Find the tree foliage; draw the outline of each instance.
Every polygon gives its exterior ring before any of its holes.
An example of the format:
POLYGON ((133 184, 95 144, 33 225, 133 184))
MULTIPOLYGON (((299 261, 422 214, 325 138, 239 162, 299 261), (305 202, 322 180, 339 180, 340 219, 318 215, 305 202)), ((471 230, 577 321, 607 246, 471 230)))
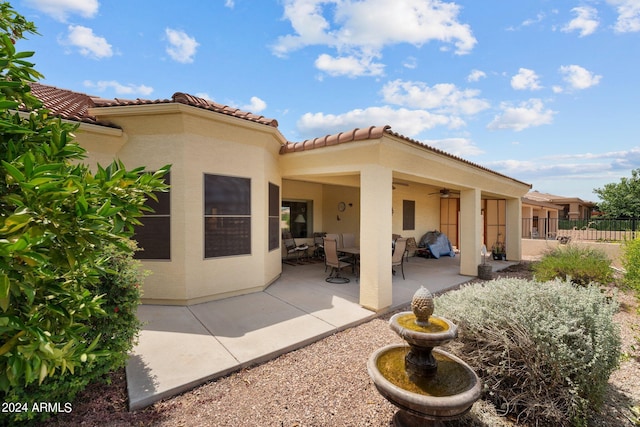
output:
POLYGON ((632 170, 630 178, 622 177, 619 183, 612 183, 606 184, 601 188, 593 189, 594 193, 600 197, 601 201, 599 205, 600 210, 604 212, 606 216, 613 218, 636 218, 640 217, 640 169, 632 170))
POLYGON ((93 171, 81 162, 87 152, 73 139, 78 126, 53 117, 31 93, 29 83, 42 78, 29 60, 34 52, 17 52, 14 43, 26 33, 35 33, 35 26, 16 13, 7 2, 0 6, 0 394, 8 395, 11 389, 41 384, 49 377, 74 374, 79 366, 85 366, 98 358, 111 356, 101 343, 100 336, 90 330, 96 318, 107 316, 103 306, 103 296, 96 291, 110 273, 110 258, 101 252, 108 246, 116 246, 121 253, 132 253, 129 241, 139 217, 148 209, 144 204, 148 197, 155 198, 153 192, 167 189, 161 179, 169 167, 164 167, 154 174, 144 173, 143 168, 129 170, 119 161, 93 171))

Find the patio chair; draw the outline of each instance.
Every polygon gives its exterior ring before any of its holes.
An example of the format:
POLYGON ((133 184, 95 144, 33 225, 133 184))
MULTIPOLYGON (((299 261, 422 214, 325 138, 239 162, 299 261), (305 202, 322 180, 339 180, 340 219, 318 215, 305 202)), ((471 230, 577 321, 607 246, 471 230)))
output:
POLYGON ((355 234, 351 233, 343 233, 342 236, 342 247, 347 248, 349 248, 356 247, 356 243, 355 234))
POLYGON ((330 283, 346 283, 350 282, 350 279, 340 275, 340 270, 346 267, 353 267, 353 263, 339 259, 338 254, 337 243, 336 239, 326 238, 324 240, 325 262, 325 272, 327 267, 331 267, 331 271, 329 276, 325 280, 330 283))
POLYGON ((404 255, 406 248, 407 242, 407 238, 399 238, 395 240, 395 244, 392 256, 392 272, 395 276, 395 271, 393 268, 394 267, 400 266, 401 268, 403 279, 405 279, 403 264, 404 260, 404 255))
POLYGON ((411 251, 413 251, 413 255, 415 256, 418 246, 416 241, 414 237, 411 237, 407 239, 406 250, 406 260, 409 261, 409 256, 411 251))
POLYGON ((338 250, 343 247, 341 235, 339 234, 338 234, 329 233, 324 236, 326 238, 332 239, 336 241, 337 247, 338 250))
POLYGON ((305 244, 297 245, 293 237, 291 232, 283 232, 283 243, 287 251, 286 261, 291 255, 295 255, 296 261, 300 260, 301 255, 308 257, 308 252, 309 246, 305 244))
POLYGON ((326 234, 327 233, 321 232, 314 232, 314 249, 313 256, 316 258, 320 258, 324 259, 324 238, 326 234))

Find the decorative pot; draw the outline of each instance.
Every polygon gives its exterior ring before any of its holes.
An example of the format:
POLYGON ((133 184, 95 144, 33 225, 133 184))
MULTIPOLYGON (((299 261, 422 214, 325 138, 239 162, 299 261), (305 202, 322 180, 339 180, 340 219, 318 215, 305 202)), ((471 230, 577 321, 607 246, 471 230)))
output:
POLYGON ((481 264, 479 265, 478 266, 478 278, 482 279, 483 280, 490 280, 492 277, 492 266, 489 264, 481 264))

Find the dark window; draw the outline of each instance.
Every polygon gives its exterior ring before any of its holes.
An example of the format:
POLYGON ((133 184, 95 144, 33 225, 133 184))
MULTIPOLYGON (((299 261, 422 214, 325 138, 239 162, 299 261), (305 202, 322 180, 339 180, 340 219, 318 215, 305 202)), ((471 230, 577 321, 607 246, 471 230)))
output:
POLYGON ((280 221, 279 186, 269 183, 269 194, 268 228, 269 226, 268 235, 268 241, 269 251, 274 250, 279 248, 279 242, 280 232, 279 227, 280 221))
POLYGON ((403 230, 415 230, 415 201, 407 200, 403 200, 403 230))
POLYGON ((242 178, 218 175, 212 175, 206 174, 204 178, 204 222, 205 258, 251 254, 251 180, 247 178, 242 178))
POLYGON ((281 218, 283 229, 282 231, 291 231, 293 238, 309 238, 309 232, 313 230, 313 218, 312 214, 313 210, 313 201, 287 201, 283 200, 281 210, 281 218))
MULTIPOLYGON (((135 252, 135 258, 148 260, 155 259, 159 260, 171 258, 171 241, 170 237, 171 233, 170 220, 170 190, 166 192, 156 192, 155 194, 159 201, 148 199, 146 205, 153 209, 153 212, 146 212, 144 216, 140 218, 142 225, 136 226, 133 238, 137 241, 139 246, 142 250, 135 252)), ((170 185, 170 174, 166 174, 164 178, 165 184, 170 185)))

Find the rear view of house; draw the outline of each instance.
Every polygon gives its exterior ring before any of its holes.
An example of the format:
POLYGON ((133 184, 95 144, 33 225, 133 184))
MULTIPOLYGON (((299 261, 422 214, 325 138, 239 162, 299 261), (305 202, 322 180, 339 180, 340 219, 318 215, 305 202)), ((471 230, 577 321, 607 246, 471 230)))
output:
POLYGON ((441 230, 460 251, 460 274, 476 276, 483 244, 489 247, 498 239, 503 239, 509 260, 520 260, 522 197, 530 189, 530 185, 405 137, 384 126, 357 129, 296 143, 289 142, 280 132, 276 121, 180 92, 165 100, 110 100, 34 83, 31 90, 55 115, 81 124, 76 139, 88 152, 87 164, 106 164, 117 158, 130 167, 144 166, 150 171, 171 163, 170 191, 153 204, 155 212, 143 218, 144 226, 137 231, 136 239, 144 250, 139 255, 145 267, 153 272, 144 284, 144 303, 187 305, 262 290, 282 274, 281 228, 286 227, 295 232, 296 241, 313 246, 313 232, 352 233, 361 248, 360 305, 377 311, 391 305, 391 234, 418 239, 428 231, 441 230), (289 209, 289 223, 283 224, 281 209, 289 209))

